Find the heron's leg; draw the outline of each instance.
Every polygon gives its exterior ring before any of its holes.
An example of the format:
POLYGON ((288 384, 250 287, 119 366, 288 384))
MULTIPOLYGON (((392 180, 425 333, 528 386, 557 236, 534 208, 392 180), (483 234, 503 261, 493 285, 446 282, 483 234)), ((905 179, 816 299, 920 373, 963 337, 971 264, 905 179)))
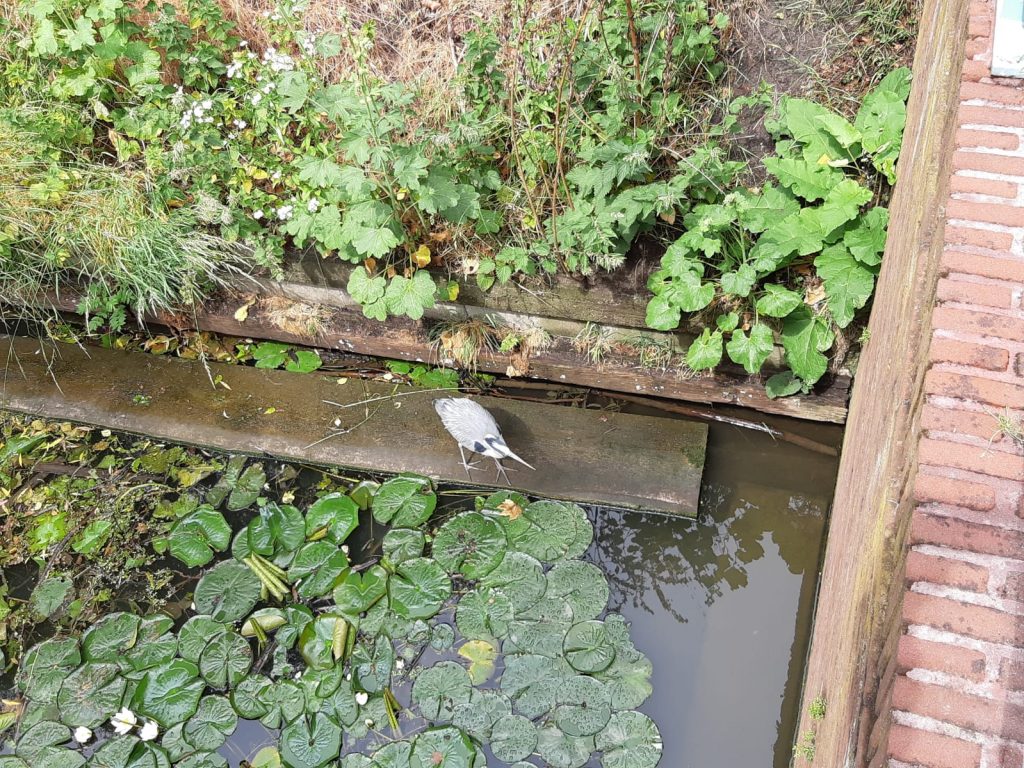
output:
POLYGON ((474 462, 467 462, 463 446, 459 444, 460 453, 462 460, 462 464, 467 473, 467 476, 471 477, 470 470, 478 465, 474 462))
POLYGON ((498 477, 502 477, 507 485, 511 485, 509 480, 507 474, 506 468, 504 467, 499 459, 494 459, 497 469, 496 480, 498 477))

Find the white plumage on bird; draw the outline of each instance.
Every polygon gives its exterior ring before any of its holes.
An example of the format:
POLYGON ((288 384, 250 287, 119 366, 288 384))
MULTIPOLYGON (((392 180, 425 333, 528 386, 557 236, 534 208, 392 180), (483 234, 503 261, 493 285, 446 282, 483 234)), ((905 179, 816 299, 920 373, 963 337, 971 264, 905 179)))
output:
POLYGON ((463 465, 468 474, 476 465, 466 461, 465 450, 491 458, 495 461, 498 473, 509 484, 506 468, 501 464, 501 459, 510 458, 533 470, 533 467, 513 452, 507 445, 493 416, 481 405, 469 398, 442 398, 434 400, 434 406, 446 429, 458 443, 463 465))

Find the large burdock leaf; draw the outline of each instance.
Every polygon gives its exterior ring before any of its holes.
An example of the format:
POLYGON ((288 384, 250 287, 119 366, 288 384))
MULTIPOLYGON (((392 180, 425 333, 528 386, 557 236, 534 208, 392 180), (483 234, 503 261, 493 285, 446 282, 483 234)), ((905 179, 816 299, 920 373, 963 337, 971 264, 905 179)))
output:
POLYGON ((320 498, 310 506, 306 513, 306 536, 311 538, 317 535, 320 531, 324 531, 328 539, 338 545, 342 544, 355 529, 358 525, 358 506, 354 500, 341 493, 330 493, 320 498))
POLYGON ((434 721, 451 721, 456 706, 469 702, 472 692, 472 685, 468 672, 459 664, 449 661, 444 661, 424 670, 420 674, 413 687, 412 700, 426 719, 434 721))
POLYGON ((468 737, 456 728, 450 727, 430 728, 418 734, 415 739, 409 763, 410 768, 469 768, 475 764, 476 751, 468 737))
POLYGON ((349 563, 345 553, 330 541, 322 540, 308 543, 299 550, 287 573, 292 584, 297 583, 297 593, 304 599, 322 596, 332 590, 336 582, 348 567, 349 563))
POLYGON ((211 752, 217 750, 235 730, 238 718, 227 699, 222 696, 206 696, 200 702, 197 712, 184 724, 183 733, 184 739, 197 750, 211 752))
POLYGON ((61 721, 72 727, 82 726, 95 728, 111 717, 120 708, 126 685, 126 680, 120 676, 118 666, 114 664, 97 664, 87 662, 66 678, 57 696, 57 700, 61 721))
POLYGON ((202 577, 196 587, 194 598, 197 613, 208 615, 216 621, 231 622, 238 620, 250 613, 259 599, 261 590, 261 582, 254 572, 240 562, 229 560, 217 565, 202 577))
POLYGON ((380 486, 373 498, 372 511, 374 518, 379 522, 398 527, 417 527, 428 520, 436 505, 436 498, 430 479, 420 476, 403 474, 389 480, 380 486))
POLYGON ((555 707, 558 690, 565 680, 574 676, 574 672, 564 659, 547 657, 533 654, 523 654, 506 658, 505 668, 500 681, 501 690, 512 698, 517 712, 534 720, 555 707))
POLYGON ((248 642, 233 630, 226 630, 214 636, 201 653, 199 664, 200 672, 208 684, 215 688, 234 687, 247 675, 252 663, 252 652, 248 642))
POLYGON ((586 673, 599 672, 608 668, 615 656, 615 648, 608 637, 604 624, 599 621, 588 621, 574 625, 566 635, 563 648, 567 660, 578 671, 586 673))
POLYGON ((181 659, 176 659, 148 671, 137 686, 132 700, 133 710, 156 721, 165 729, 182 722, 194 715, 206 684, 199 676, 199 669, 195 664, 181 659))
POLYGON ((591 563, 580 561, 566 561, 555 566, 547 575, 548 585, 546 596, 552 598, 563 600, 572 607, 574 620, 579 622, 597 618, 605 609, 609 596, 609 587, 601 570, 591 563))
POLYGON ((585 737, 576 737, 565 733, 554 725, 548 725, 538 730, 538 745, 537 750, 541 757, 549 764, 550 768, 580 768, 587 763, 594 748, 594 738, 589 736, 585 737))
POLYGON ((571 736, 592 736, 602 730, 607 724, 611 716, 611 709, 609 703, 609 693, 601 682, 591 677, 579 675, 567 679, 559 689, 556 699, 557 705, 554 715, 555 722, 564 733, 571 736))
POLYGON ((82 636, 82 655, 86 661, 100 663, 117 663, 123 653, 134 646, 137 640, 141 621, 140 617, 127 613, 119 612, 106 615, 89 628, 82 636))
POLYGON ((298 718, 283 729, 280 735, 280 751, 283 761, 291 768, 319 768, 338 757, 341 743, 341 728, 326 715, 316 714, 306 718, 298 718))
POLYGON ((27 651, 20 666, 17 681, 19 689, 32 701, 42 703, 54 701, 64 680, 71 671, 79 666, 82 660, 78 641, 72 638, 52 638, 36 645, 27 651))
POLYGON ((467 512, 458 515, 448 521, 440 528, 435 537, 432 550, 434 558, 450 573, 460 573, 469 579, 479 579, 494 570, 502 560, 508 543, 501 527, 496 521, 477 512, 467 512))
POLYGON ((603 768, 655 768, 659 763, 662 753, 662 739, 656 724, 644 714, 635 711, 615 712, 607 725, 596 737, 596 746, 603 754, 601 760, 603 768))
POLYGON ((495 587, 509 599, 515 612, 522 612, 532 607, 544 594, 547 588, 547 583, 542 564, 535 558, 522 552, 506 551, 498 566, 480 581, 480 587, 495 587))
POLYGON ((513 714, 504 716, 494 723, 490 735, 490 747, 495 756, 500 760, 510 763, 520 760, 524 760, 536 750, 538 741, 537 729, 532 721, 520 715, 513 714))
POLYGON ((435 561, 425 558, 416 558, 398 564, 395 572, 388 580, 391 608, 401 617, 415 619, 426 619, 435 615, 451 594, 451 582, 441 566, 435 561))

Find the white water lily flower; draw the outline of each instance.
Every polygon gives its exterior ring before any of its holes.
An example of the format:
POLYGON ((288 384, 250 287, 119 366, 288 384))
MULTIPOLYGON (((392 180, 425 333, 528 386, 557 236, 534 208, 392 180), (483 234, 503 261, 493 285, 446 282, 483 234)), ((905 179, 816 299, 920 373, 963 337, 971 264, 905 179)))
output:
POLYGON ((114 730, 117 735, 124 735, 130 732, 137 723, 136 715, 125 706, 115 716, 111 718, 110 722, 114 730))
POLYGON ((93 736, 92 730, 84 726, 79 726, 74 731, 73 735, 75 741, 81 744, 84 744, 91 740, 93 736))
POLYGON ((355 700, 361 707, 367 704, 369 698, 367 693, 363 692, 357 692, 355 695, 355 700))
POLYGON ((155 721, 147 720, 139 732, 139 736, 142 741, 150 741, 156 738, 159 734, 159 730, 158 725, 155 721))

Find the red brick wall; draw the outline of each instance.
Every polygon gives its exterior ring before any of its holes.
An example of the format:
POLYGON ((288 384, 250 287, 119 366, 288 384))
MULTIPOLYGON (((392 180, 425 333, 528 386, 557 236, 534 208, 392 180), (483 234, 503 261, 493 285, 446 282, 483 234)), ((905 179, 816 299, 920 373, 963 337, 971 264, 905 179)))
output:
POLYGON ((904 632, 899 642, 888 748, 890 768, 1024 768, 1024 448, 998 431, 996 416, 1024 417, 1024 83, 989 77, 995 0, 975 0, 972 4, 950 199, 948 203, 943 268, 935 311, 919 455, 903 611, 904 632))

